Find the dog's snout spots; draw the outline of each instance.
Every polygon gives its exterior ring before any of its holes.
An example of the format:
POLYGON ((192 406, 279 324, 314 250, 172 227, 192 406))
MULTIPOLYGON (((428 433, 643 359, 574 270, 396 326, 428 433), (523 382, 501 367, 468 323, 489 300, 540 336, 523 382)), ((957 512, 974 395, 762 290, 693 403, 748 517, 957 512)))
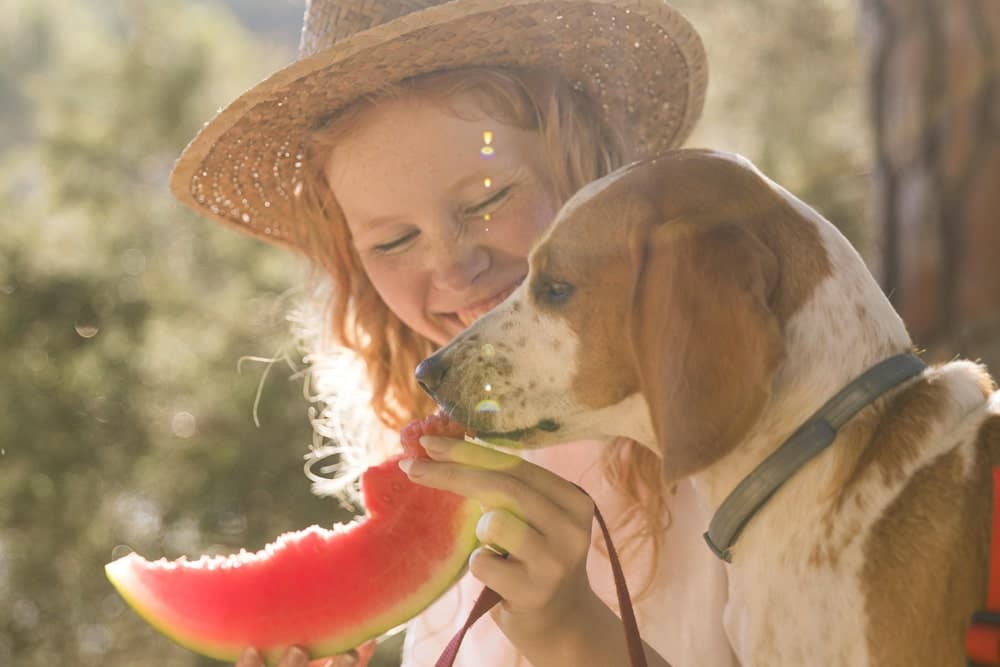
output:
POLYGON ((517 340, 516 344, 518 348, 524 348, 527 344, 527 339, 526 337, 522 337, 517 340))
POLYGON ((516 301, 511 304, 511 310, 515 313, 519 312, 521 310, 521 306, 520 302, 516 301))
POLYGON ((551 342, 551 345, 554 351, 559 351, 562 345, 562 341, 558 338, 554 338, 551 342))
POLYGON ((502 329, 500 330, 505 332, 513 330, 516 326, 516 320, 510 319, 503 322, 500 327, 502 329))

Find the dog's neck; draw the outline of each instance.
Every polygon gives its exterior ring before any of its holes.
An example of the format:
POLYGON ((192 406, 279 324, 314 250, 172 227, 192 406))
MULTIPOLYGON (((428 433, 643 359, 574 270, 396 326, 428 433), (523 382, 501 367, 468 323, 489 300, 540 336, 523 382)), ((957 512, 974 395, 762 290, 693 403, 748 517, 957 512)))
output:
MULTIPOLYGON (((823 453, 837 438, 841 429, 861 411, 873 406, 884 394, 925 371, 928 366, 913 354, 898 354, 884 360, 867 370, 830 399, 772 454, 741 481, 716 511, 705 537, 712 550, 721 558, 731 561, 730 549, 746 525, 768 501, 773 494, 812 460, 823 453)), ((857 427, 844 441, 857 442, 857 427)))
POLYGON ((807 208, 802 212, 817 223, 833 267, 832 275, 817 287, 811 299, 788 322, 785 330, 787 357, 772 384, 772 395, 761 417, 743 441, 723 458, 695 475, 695 484, 714 511, 742 479, 773 452, 830 398, 870 367, 891 356, 909 350, 912 344, 905 327, 854 249, 834 227, 807 208))

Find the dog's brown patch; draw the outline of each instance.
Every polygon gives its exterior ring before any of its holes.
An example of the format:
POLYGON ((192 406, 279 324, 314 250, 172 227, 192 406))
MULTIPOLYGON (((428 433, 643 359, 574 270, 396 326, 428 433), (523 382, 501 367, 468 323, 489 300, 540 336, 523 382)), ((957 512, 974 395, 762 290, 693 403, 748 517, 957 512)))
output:
MULTIPOLYGON (((878 475, 877 484, 896 483, 901 480, 910 463, 917 456, 936 425, 949 418, 949 411, 955 410, 948 385, 932 369, 930 373, 888 394, 860 412, 841 432, 833 447, 838 468, 831 486, 839 495, 836 506, 838 511, 846 499, 855 496, 856 487, 872 475, 878 475)), ((992 380, 985 370, 981 370, 974 379, 984 398, 990 394, 993 388, 992 380)))
POLYGON ((861 575, 868 621, 866 641, 872 664, 887 667, 911 667, 915 665, 964 665, 964 636, 972 613, 980 608, 985 598, 990 530, 991 481, 989 461, 981 450, 972 480, 963 480, 963 463, 960 453, 953 451, 915 473, 902 492, 873 527, 866 542, 864 566, 861 575))
POLYGON ((809 564, 818 567, 835 566, 843 550, 848 547, 854 535, 847 530, 834 531, 834 527, 864 507, 863 488, 870 484, 882 487, 901 482, 929 439, 934 436, 935 426, 952 418, 953 405, 948 384, 925 376, 891 392, 863 410, 844 427, 831 447, 834 469, 830 483, 832 507, 822 520, 827 535, 840 535, 839 541, 828 539, 815 548, 809 559, 809 564))

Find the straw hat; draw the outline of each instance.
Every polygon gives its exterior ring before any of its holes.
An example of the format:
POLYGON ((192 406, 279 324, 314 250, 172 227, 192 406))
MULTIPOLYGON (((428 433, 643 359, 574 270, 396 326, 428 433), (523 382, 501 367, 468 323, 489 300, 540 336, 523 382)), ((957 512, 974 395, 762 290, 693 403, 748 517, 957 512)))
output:
POLYGON ((593 97, 608 123, 622 130, 634 158, 651 155, 683 142, 701 112, 707 80, 706 58, 700 38, 685 18, 661 0, 450 0, 308 0, 298 60, 247 91, 208 122, 182 153, 171 175, 170 190, 183 203, 210 218, 269 242, 296 249, 292 233, 293 201, 311 132, 333 111, 389 82, 435 71, 470 66, 545 67, 561 73, 577 89, 593 97))

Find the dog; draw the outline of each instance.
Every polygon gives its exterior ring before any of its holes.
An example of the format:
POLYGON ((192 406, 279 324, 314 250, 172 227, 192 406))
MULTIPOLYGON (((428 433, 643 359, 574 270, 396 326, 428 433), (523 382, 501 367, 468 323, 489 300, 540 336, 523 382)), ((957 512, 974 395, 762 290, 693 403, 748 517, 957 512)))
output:
MULTIPOLYGON (((577 192, 562 208, 529 257, 529 274, 515 293, 418 366, 416 379, 449 415, 475 429, 484 440, 527 448, 584 438, 628 436, 659 453, 667 481, 689 476, 713 512, 833 396, 880 362, 914 350, 908 331, 854 248, 831 223, 737 155, 689 148, 623 167, 577 192)), ((745 666, 965 666, 965 634, 973 614, 984 607, 988 577, 993 466, 1000 464, 1000 395, 985 368, 964 359, 927 367, 910 357, 906 373, 856 407, 858 411, 828 436, 829 444, 789 476, 752 515, 724 554, 730 589, 724 624, 735 652, 745 666)))

